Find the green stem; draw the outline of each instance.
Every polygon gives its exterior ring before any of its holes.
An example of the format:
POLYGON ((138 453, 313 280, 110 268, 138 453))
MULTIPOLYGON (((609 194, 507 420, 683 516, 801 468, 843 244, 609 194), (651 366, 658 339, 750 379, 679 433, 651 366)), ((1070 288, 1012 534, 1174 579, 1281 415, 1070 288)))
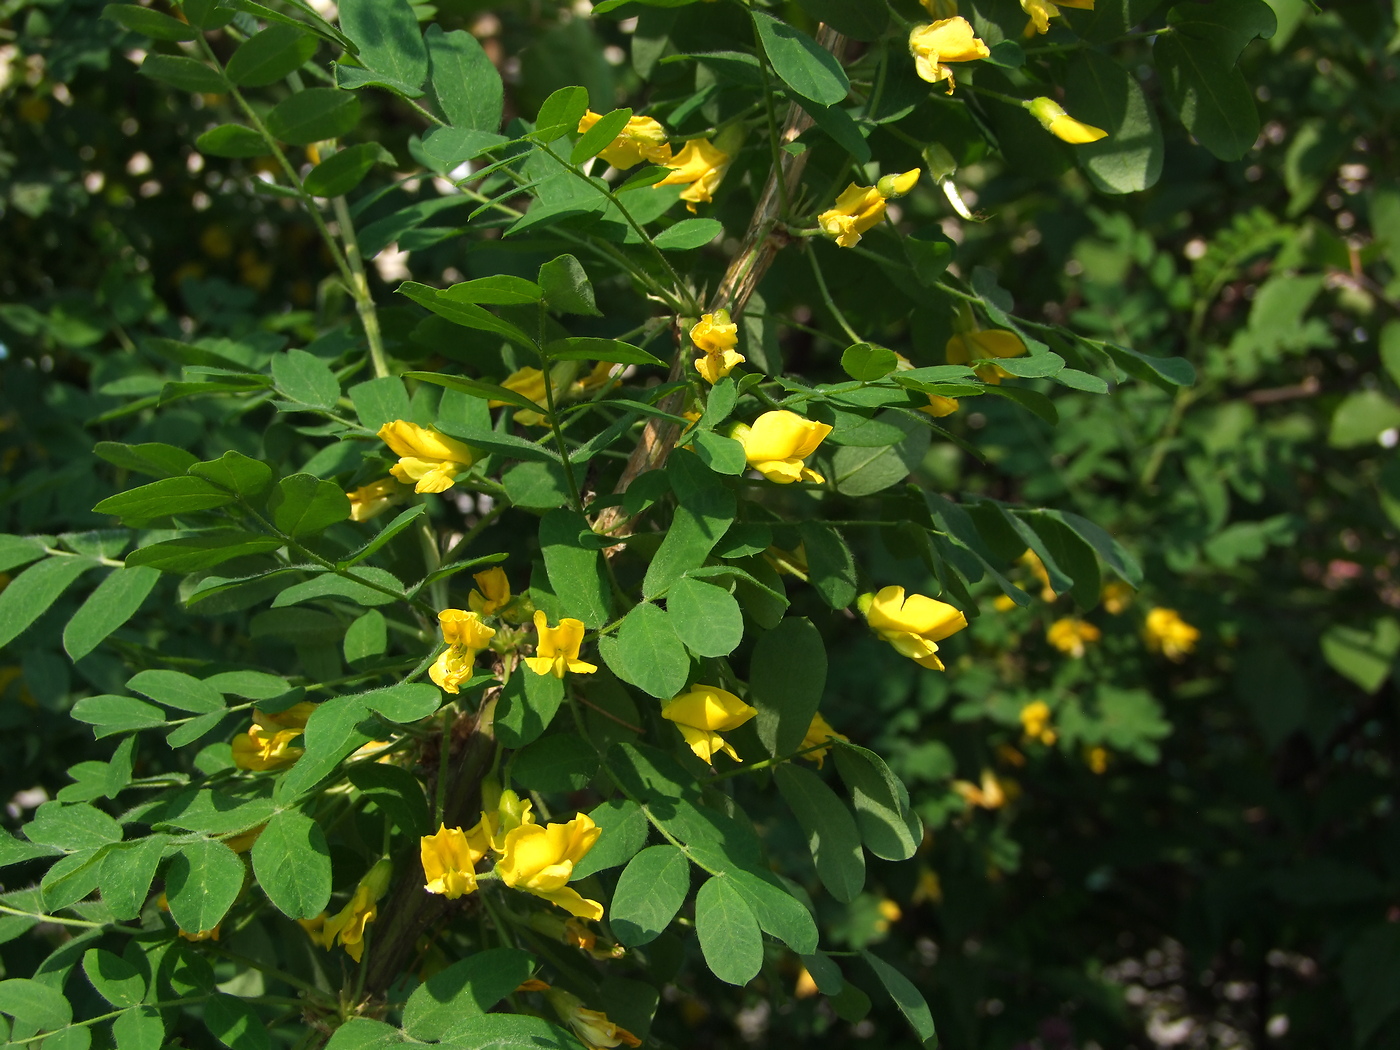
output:
POLYGON ((823 301, 834 317, 840 327, 852 343, 859 343, 863 341, 848 322, 845 316, 834 301, 828 288, 814 250, 808 248, 807 254, 823 301))
POLYGON ((369 289, 364 263, 360 252, 353 222, 345 197, 339 196, 334 198, 332 204, 340 234, 344 242, 346 256, 352 278, 350 290, 363 326, 369 347, 372 365, 376 378, 384 378, 390 375, 377 313, 377 308, 369 289))
POLYGON ((433 816, 430 822, 430 832, 433 824, 440 824, 443 820, 445 813, 448 774, 449 772, 452 728, 455 720, 455 709, 453 703, 444 706, 443 724, 440 743, 440 750, 433 816))
POLYGON ((545 310, 542 303, 539 308, 539 334, 538 347, 543 367, 543 375, 547 414, 551 430, 563 464, 566 483, 573 509, 579 513, 583 514, 583 502, 570 460, 568 446, 561 429, 557 413, 550 359, 546 356, 543 348, 544 344, 545 310))
POLYGON ((779 195, 780 205, 779 221, 786 221, 791 209, 787 181, 783 176, 783 170, 779 144, 779 132, 773 100, 774 95, 768 70, 768 64, 755 22, 754 30, 756 51, 760 57, 759 70, 762 80, 763 99, 773 173, 779 195))
POLYGON ((830 747, 832 741, 828 740, 821 743, 812 745, 786 755, 776 756, 750 764, 745 764, 728 771, 710 777, 703 782, 707 785, 734 777, 755 772, 787 762, 812 752, 830 747))
MULTIPOLYGON (((34 919, 38 921, 69 926, 99 929, 112 929, 121 930, 126 928, 110 924, 78 919, 72 919, 54 915, 24 911, 0 904, 0 912, 11 915, 34 919)), ((140 929, 131 929, 126 932, 139 933, 140 929)))

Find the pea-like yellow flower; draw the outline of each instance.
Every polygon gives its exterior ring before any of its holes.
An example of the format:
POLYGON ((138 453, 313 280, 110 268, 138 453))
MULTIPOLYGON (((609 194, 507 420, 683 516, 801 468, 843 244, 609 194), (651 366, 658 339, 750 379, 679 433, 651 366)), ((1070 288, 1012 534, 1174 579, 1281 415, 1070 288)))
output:
POLYGON ((687 202, 688 211, 695 212, 697 203, 710 203, 733 158, 706 139, 697 139, 687 142, 667 166, 673 168, 671 173, 655 185, 683 185, 687 187, 680 195, 681 199, 687 202))
POLYGON ((1143 632, 1144 639, 1149 648, 1176 662, 1183 660, 1194 648, 1200 637, 1200 631, 1182 619, 1176 611, 1168 608, 1156 607, 1147 614, 1143 632))
POLYGON ((814 453, 833 427, 813 421, 787 410, 775 410, 761 414, 750 427, 739 425, 731 435, 743 445, 748 465, 757 470, 768 480, 780 484, 788 484, 803 480, 824 484, 825 478, 806 466, 803 460, 814 453))
POLYGON ((1104 774, 1108 768, 1109 756, 1107 749, 1101 746, 1093 746, 1085 750, 1085 760, 1091 771, 1098 776, 1104 774))
POLYGON ((303 748, 291 746, 291 742, 302 734, 302 728, 266 729, 254 723, 245 733, 237 735, 232 742, 232 755, 234 763, 238 768, 254 771, 266 771, 284 768, 294 764, 303 754, 303 748))
MULTIPOLYGON (((510 390, 535 403, 541 411, 531 411, 527 409, 520 409, 513 414, 514 421, 525 426, 539 426, 545 424, 548 401, 545 374, 541 369, 530 366, 524 366, 513 373, 500 383, 501 387, 510 390)), ((487 406, 492 408, 505 407, 509 403, 499 400, 489 400, 487 406)), ((550 377, 554 385, 550 392, 557 392, 559 388, 557 377, 550 377)))
MULTIPOLYGON (((653 118, 642 116, 632 116, 623 129, 606 148, 600 151, 598 155, 615 168, 621 170, 635 166, 645 160, 656 165, 668 165, 672 159, 671 148, 667 141, 664 127, 653 118)), ((581 133, 588 132, 602 116, 590 110, 581 119, 577 129, 581 133)))
POLYGON ((567 671, 583 674, 597 672, 597 666, 580 659, 580 649, 585 631, 584 623, 574 618, 563 618, 557 627, 549 628, 547 614, 542 610, 535 610, 534 622, 539 638, 536 648, 537 656, 525 658, 524 663, 535 673, 541 675, 553 674, 557 678, 562 679, 567 671))
POLYGON ((1106 137, 1107 132, 1099 128, 1079 121, 1069 116, 1059 104, 1046 97, 1036 97, 1027 107, 1033 116, 1051 133, 1062 140, 1074 144, 1082 144, 1097 141, 1106 137))
POLYGON ((1071 616, 1056 620, 1047 631, 1047 639, 1053 647, 1074 658, 1082 658, 1085 654, 1087 644, 1097 642, 1101 637, 1101 629, 1086 621, 1071 616))
POLYGON ((823 767, 825 757, 830 749, 829 744, 834 740, 848 741, 848 737, 835 731, 819 712, 814 715, 799 749, 816 748, 799 756, 816 762, 819 769, 823 767), (829 746, 816 747, 821 743, 829 746))
POLYGON ((362 522, 371 520, 390 507, 402 501, 407 493, 406 487, 393 477, 388 477, 368 484, 347 493, 351 506, 351 521, 362 522))
POLYGON ((475 866, 489 854, 480 839, 474 840, 460 828, 448 828, 442 824, 438 833, 420 838, 420 855, 425 877, 425 888, 427 892, 444 896, 448 899, 456 899, 477 890, 475 866))
POLYGON ((575 400, 580 400, 593 394, 598 390, 604 387, 617 373, 622 371, 625 366, 613 362, 601 361, 596 363, 589 373, 582 378, 571 383, 568 389, 568 398, 575 400))
POLYGON ((879 917, 874 924, 875 931, 882 933, 887 932, 891 924, 899 921, 902 917, 903 913, 897 902, 889 898, 884 898, 877 903, 877 912, 879 917))
POLYGON ((304 729, 311 716, 319 705, 309 701, 302 701, 280 712, 268 713, 260 709, 253 709, 253 720, 257 725, 267 730, 282 729, 304 729))
POLYGON ((1009 799, 1009 793, 1007 789, 991 770, 985 768, 982 772, 980 785, 962 780, 956 780, 949 786, 971 806, 992 810, 1002 807, 1009 799))
POLYGON ((438 616, 444 639, 448 646, 438 657, 429 671, 431 679, 446 692, 456 694, 463 683, 471 678, 477 654, 488 645, 497 632, 483 623, 477 613, 454 609, 441 610, 438 616))
POLYGON ((1053 745, 1057 739, 1057 734, 1051 726, 1051 710, 1044 700, 1035 700, 1023 707, 1019 714, 1025 737, 1030 740, 1036 740, 1047 746, 1053 745))
POLYGON ((588 815, 582 814, 565 824, 523 824, 506 834, 503 846, 503 855, 496 867, 496 872, 507 886, 534 894, 568 911, 577 917, 593 920, 601 919, 604 913, 601 903, 586 899, 567 885, 574 867, 592 847, 602 833, 588 815))
POLYGON ((833 238, 839 247, 851 247, 860 241, 863 234, 884 220, 886 212, 886 198, 874 187, 864 187, 852 182, 838 197, 834 207, 818 215, 818 223, 824 233, 833 238))
POLYGON ((509 832, 522 825, 536 823, 531 800, 521 799, 515 791, 507 789, 499 792, 494 807, 484 811, 478 824, 466 832, 468 840, 483 851, 490 850, 499 853, 503 851, 505 838, 509 832))
POLYGON ((954 87, 953 73, 947 63, 972 61, 989 57, 991 51, 982 40, 976 36, 970 23, 959 15, 915 27, 909 38, 909 49, 915 60, 916 71, 919 77, 930 83, 948 82, 947 93, 952 94, 954 87))
POLYGON ((919 594, 905 595, 904 587, 888 586, 871 596, 866 614, 868 624, 881 638, 889 643, 902 655, 912 659, 922 667, 941 671, 945 668, 938 655, 938 642, 968 626, 965 615, 954 606, 919 594))
POLYGON ((1055 600, 1057 596, 1050 583, 1048 571, 1040 557, 1032 549, 1028 549, 1017 559, 1020 563, 1026 566, 1041 585, 1040 597, 1042 601, 1051 602, 1055 600))
POLYGON ((663 707, 660 716, 675 723, 686 743, 701 760, 710 764, 716 751, 723 751, 737 762, 741 760, 731 744, 719 734, 738 728, 757 715, 757 710, 730 692, 708 685, 693 685, 689 691, 674 698, 663 707))
POLYGON ((360 962, 364 947, 363 941, 366 926, 377 918, 377 902, 387 891, 392 873, 392 863, 386 858, 380 860, 360 881, 347 904, 335 916, 326 918, 320 932, 321 943, 328 950, 338 941, 355 962, 360 962))
POLYGON ((1068 7, 1089 10, 1094 10, 1094 0, 1044 0, 1020 0, 1022 8, 1031 18, 1023 33, 1026 37, 1047 33, 1049 26, 1049 19, 1060 16, 1060 7, 1068 7))
POLYGON ((934 394, 927 394, 928 405, 920 407, 916 410, 937 418, 945 417, 955 413, 959 410, 958 399, 951 397, 934 394))
POLYGON ((473 448, 430 429, 401 419, 384 424, 377 434, 400 459, 391 469, 391 474, 405 483, 414 483, 416 493, 438 493, 452 487, 458 477, 469 469, 476 456, 473 448))
POLYGON ((930 16, 935 19, 942 19, 954 17, 958 14, 958 5, 957 0, 920 0, 921 5, 927 10, 930 16))
POLYGON ((730 373, 735 366, 744 362, 746 358, 734 350, 738 340, 738 325, 730 319, 728 311, 723 309, 712 313, 703 314, 700 319, 690 330, 691 340, 702 356, 695 361, 697 372, 711 385, 730 373))
POLYGON ((496 566, 482 572, 474 574, 473 578, 478 587, 468 595, 468 604, 470 609, 479 616, 487 616, 496 613, 511 601, 512 595, 509 579, 502 568, 496 566))
POLYGON ((256 842, 267 826, 265 822, 245 831, 222 839, 223 843, 236 853, 242 854, 248 852, 256 842))
POLYGON ((1101 592, 1101 602, 1105 610, 1112 615, 1119 615, 1124 612, 1131 603, 1134 595, 1132 587, 1122 580, 1113 580, 1104 585, 1101 592))
MULTIPOLYGON (((1003 359, 1025 355, 1027 351, 1025 344, 1017 334, 1008 330, 991 329, 987 330, 972 330, 956 333, 946 342, 945 349, 948 364, 967 364, 973 360, 998 358, 1003 359)), ((1012 374, 994 364, 989 364, 976 367, 975 372, 985 383, 996 385, 1012 374)))
POLYGON ((545 994, 558 1015, 590 1050, 610 1050, 621 1045, 638 1048, 642 1041, 631 1032, 612 1021, 603 1012, 586 1008, 578 997, 557 988, 552 988, 545 994))

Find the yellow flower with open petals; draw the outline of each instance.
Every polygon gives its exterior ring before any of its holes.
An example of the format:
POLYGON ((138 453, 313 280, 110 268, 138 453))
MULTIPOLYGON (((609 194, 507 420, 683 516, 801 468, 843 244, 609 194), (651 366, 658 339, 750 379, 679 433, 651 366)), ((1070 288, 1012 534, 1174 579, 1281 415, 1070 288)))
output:
POLYGON ((970 23, 964 18, 957 16, 914 27, 909 39, 909 49, 915 60, 916 71, 919 77, 930 83, 948 82, 947 93, 952 94, 954 87, 953 73, 947 63, 972 61, 989 57, 991 51, 982 40, 977 37, 970 23))
POLYGON ((631 1032, 612 1021, 603 1012, 586 1008, 578 997, 559 989, 551 987, 546 996, 562 1020, 568 1024, 583 1043, 592 1050, 610 1050, 621 1045, 638 1048, 642 1041, 631 1032))
POLYGON ((449 899, 456 899, 477 890, 475 866, 488 855, 479 840, 475 842, 460 828, 447 828, 444 823, 437 834, 420 838, 420 855, 425 877, 425 890, 430 893, 441 895, 449 899))
POLYGON ((266 771, 284 768, 295 763, 303 753, 303 748, 291 746, 291 742, 302 734, 302 728, 270 729, 254 724, 244 733, 237 735, 232 742, 233 763, 239 768, 254 771, 266 771))
POLYGON ((888 585, 872 596, 866 614, 869 625, 882 639, 888 642, 902 655, 908 657, 925 668, 942 671, 944 666, 937 654, 939 642, 967 626, 966 616, 954 606, 919 594, 905 595, 904 587, 888 585))
MULTIPOLYGON (((664 127, 653 118, 642 116, 631 116, 622 130, 609 145, 597 154, 607 163, 620 170, 632 167, 645 160, 653 164, 664 165, 671 163, 672 155, 664 127)), ((580 121, 577 131, 584 133, 591 129, 601 118, 600 114, 589 110, 580 121)))
POLYGON ((818 223, 824 233, 833 238, 839 247, 851 247, 860 241, 863 234, 884 220, 886 212, 886 199, 876 187, 863 187, 851 182, 838 197, 833 208, 818 215, 818 223))
POLYGON ((991 770, 982 770, 980 785, 962 780, 954 780, 950 786, 971 806, 993 810, 1001 807, 1008 801, 1009 793, 1007 789, 991 770))
POLYGON ((806 466, 803 460, 814 453, 833 427, 813 421, 787 410, 763 412, 750 427, 738 426, 731 435, 743 445, 748 465, 757 470, 768 480, 780 484, 788 484, 803 480, 824 484, 825 478, 806 466))
POLYGON ((601 919, 604 913, 601 903, 584 898, 567 885, 574 867, 592 847, 602 832, 587 815, 580 815, 565 824, 523 824, 508 833, 503 844, 503 855, 496 867, 497 874, 507 886, 534 894, 568 911, 577 917, 593 920, 601 919))
POLYGON ((829 744, 835 740, 848 741, 848 737, 835 731, 819 712, 814 715, 799 749, 816 748, 799 756, 805 759, 815 761, 819 769, 823 767, 825 757, 830 750, 830 746, 815 747, 819 744, 829 744))
POLYGON ((447 648, 442 652, 429 670, 430 678, 445 692, 457 694, 462 684, 471 678, 477 654, 488 645, 497 632, 483 623, 477 613, 447 608, 439 613, 439 621, 447 648))
POLYGON ((366 926, 377 918, 377 902, 387 891, 392 873, 392 863, 386 858, 380 860, 359 882, 349 902, 334 916, 326 918, 320 932, 321 943, 328 950, 338 941, 355 962, 361 962, 364 946, 363 942, 366 926))
MULTIPOLYGON (((1026 345, 1015 332, 999 329, 973 330, 954 334, 946 343, 945 352, 948 364, 966 364, 976 359, 1007 358, 1021 356, 1027 353, 1026 345)), ((985 383, 996 385, 1012 374, 994 364, 976 367, 975 372, 985 383)))
POLYGON ((685 185, 686 189, 679 195, 692 213, 696 211, 695 204, 710 202, 732 160, 730 155, 718 149, 707 138, 688 141, 667 166, 672 167, 672 173, 654 185, 685 185))
POLYGON ((358 522, 368 521, 402 500, 407 493, 407 488, 395 478, 389 477, 368 484, 347 493, 351 506, 350 520, 358 522))
POLYGON ((492 615, 504 607, 511 601, 512 595, 509 579, 503 569, 497 566, 472 576, 478 586, 468 595, 468 603, 471 610, 480 616, 492 615))
POLYGON ((1101 630, 1090 622, 1070 617, 1066 617, 1055 621, 1047 631, 1047 639, 1053 647, 1074 658, 1082 658, 1085 654, 1087 644, 1097 642, 1101 637, 1101 630))
POLYGON ((1061 15, 1059 7, 1068 7, 1089 10, 1093 10, 1095 0, 1020 0, 1022 8, 1030 18, 1023 34, 1027 37, 1048 32, 1050 19, 1061 15))
POLYGON ((535 610, 534 622, 539 638, 536 648, 537 656, 525 658, 524 663, 535 673, 541 675, 552 674, 561 680, 567 671, 584 674, 596 672, 597 666, 580 659, 580 649, 585 631, 584 623, 574 618, 563 618, 557 627, 549 628, 547 614, 542 610, 535 610))
POLYGON ((691 341, 702 354, 695 362, 697 371, 711 386, 730 373, 735 366, 744 362, 746 358, 734 350, 738 340, 738 324, 731 321, 727 309, 714 312, 703 314, 700 319, 690 330, 691 341))
POLYGON ((377 434, 400 459, 391 469, 391 474, 405 483, 414 483, 416 493, 438 493, 452 487, 458 477, 469 469, 477 456, 473 449, 434 430, 403 420, 384 423, 377 434))
POLYGON ((1107 137, 1107 132, 1099 128, 1082 122, 1070 117, 1060 105, 1047 97, 1036 97, 1028 106, 1031 113, 1052 134, 1064 141, 1074 144, 1083 144, 1093 142, 1107 137))
POLYGON ((737 762, 741 760, 731 745, 719 733, 738 728, 757 715, 757 710, 730 692, 709 685, 693 685, 689 691, 676 697, 663 707, 660 716, 675 723, 687 744, 700 759, 709 765, 717 751, 723 751, 737 762))
POLYGON ((1152 609, 1147 615, 1143 631, 1144 638, 1149 648, 1162 654, 1174 662, 1182 661, 1194 648, 1200 637, 1200 631, 1182 619, 1175 610, 1158 607, 1152 609))

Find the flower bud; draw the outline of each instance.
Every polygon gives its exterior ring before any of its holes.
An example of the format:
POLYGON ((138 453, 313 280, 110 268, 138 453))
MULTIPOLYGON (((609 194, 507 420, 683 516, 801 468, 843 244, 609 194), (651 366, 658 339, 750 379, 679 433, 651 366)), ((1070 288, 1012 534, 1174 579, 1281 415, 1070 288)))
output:
POLYGON ((887 199, 900 197, 908 193, 918 181, 921 173, 919 168, 915 168, 900 174, 893 174, 884 176, 878 180, 876 187, 879 193, 887 199))
POLYGON ((932 143, 924 149, 922 154, 925 165, 928 169, 931 177, 938 181, 952 176, 959 166, 957 161, 948 149, 940 143, 932 143))
POLYGON ((1041 96, 1027 103, 1026 107, 1046 129, 1061 140, 1074 144, 1090 143, 1106 137, 1108 133, 1101 129, 1081 122, 1069 116, 1061 106, 1050 98, 1041 96))
POLYGON ((360 881, 359 885, 367 889, 374 901, 383 897, 389 888, 393 873, 393 865, 389 858, 385 857, 380 859, 360 881))
POLYGON ((865 593, 858 596, 856 600, 857 609, 862 616, 868 616, 870 610, 873 604, 875 597, 874 593, 865 593))

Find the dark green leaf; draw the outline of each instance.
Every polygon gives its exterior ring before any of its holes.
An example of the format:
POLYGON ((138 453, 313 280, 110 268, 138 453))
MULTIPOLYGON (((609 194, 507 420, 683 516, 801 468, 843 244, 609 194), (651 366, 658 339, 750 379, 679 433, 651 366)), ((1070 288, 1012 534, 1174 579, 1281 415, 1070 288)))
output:
POLYGON ((233 558, 269 552, 282 547, 283 541, 274 537, 263 536, 232 529, 223 529, 193 534, 143 547, 127 556, 126 563, 129 567, 146 566, 162 571, 183 574, 214 566, 233 558))
POLYGON ((503 107, 503 88, 500 75, 480 43, 469 33, 459 29, 445 34, 439 26, 430 25, 425 36, 430 66, 429 82, 444 113, 453 128, 495 133, 500 129, 503 107))
POLYGON ((200 94, 218 94, 228 91, 228 85, 219 73, 202 62, 189 57, 151 53, 146 56, 139 71, 143 75, 172 85, 188 92, 200 94))
POLYGON ((602 803, 588 814, 603 832, 595 845, 573 869, 570 881, 577 881, 596 872, 624 864, 647 844, 650 826, 645 814, 637 803, 629 800, 619 799, 602 803))
MULTIPOLYGON (((444 1038, 452 1027, 467 1019, 482 1016, 532 975, 535 961, 525 952, 512 948, 493 948, 479 951, 435 974, 415 990, 404 1007, 403 1020, 404 1028, 414 1039, 437 1040, 444 1038)), ((484 1044, 459 1044, 454 1041, 452 1046, 484 1044)))
POLYGON ((159 579, 159 572, 153 568, 135 566, 115 570, 103 580, 65 626, 63 637, 64 649, 73 661, 80 660, 94 649, 115 630, 123 625, 136 613, 159 579))
POLYGON ((157 40, 174 41, 192 41, 199 36, 198 30, 184 22, 155 10, 132 4, 108 4, 103 8, 102 17, 116 22, 125 28, 157 40))
POLYGON ((343 196, 354 190, 377 163, 392 165, 395 161, 393 155, 378 143, 362 143, 339 150, 322 161, 306 175, 303 183, 307 192, 315 196, 330 197, 343 196))
POLYGON ((845 609, 855 600, 857 591, 857 573, 853 555, 838 532, 819 521, 811 520, 799 523, 799 530, 808 565, 808 581, 832 609, 845 609))
POLYGON ((145 996, 147 985, 145 978, 136 967, 122 957, 101 949, 94 948, 86 950, 82 959, 82 969, 100 995, 111 1004, 119 1008, 139 1004, 145 996))
POLYGON ((197 462, 197 457, 186 450, 158 442, 130 445, 114 442, 105 441, 97 443, 94 449, 95 454, 121 468, 159 478, 164 478, 184 475, 190 466, 197 462))
POLYGON ((329 849, 324 834, 316 821, 296 810, 286 810, 276 814, 267 824, 252 847, 251 858, 255 877, 270 901, 285 915, 293 919, 311 919, 325 909, 331 894, 331 865, 329 849))
POLYGON ((283 479, 269 496, 267 506, 277 528, 286 534, 295 538, 312 535, 323 530, 331 525, 350 518, 350 501, 340 487, 307 474, 296 474, 283 479))
POLYGON ((732 883, 746 901, 757 919, 762 930, 777 938, 798 954, 807 954, 816 950, 818 943, 818 930, 810 912, 786 887, 776 875, 762 869, 747 869, 739 868, 728 872, 732 883))
POLYGON ((572 86, 561 88, 552 93, 541 106, 537 117, 535 137, 548 143, 561 135, 575 133, 580 122, 588 109, 589 101, 588 91, 584 87, 572 86))
POLYGON ((520 328, 498 317, 482 307, 454 296, 454 289, 439 290, 414 282, 405 282, 396 290, 452 323, 496 334, 527 348, 535 347, 533 340, 520 328))
POLYGON ((410 772, 402 768, 384 763, 366 763, 353 766, 349 774, 350 781, 362 794, 364 798, 374 803, 405 834, 411 836, 424 836, 430 833, 428 804, 421 784, 410 772))
POLYGON ((340 385, 330 367, 318 357, 299 349, 292 349, 284 353, 275 355, 271 362, 272 375, 279 391, 292 400, 315 408, 328 409, 334 408, 340 398, 340 385))
POLYGON ((235 496, 225 489, 200 477, 186 476, 162 479, 104 499, 93 508, 95 513, 114 515, 130 522, 146 522, 166 517, 222 507, 234 501, 235 496))
POLYGON ((750 700, 758 710, 756 722, 759 738, 773 755, 789 754, 799 748, 821 701, 827 674, 827 654, 820 634, 807 618, 788 618, 759 638, 750 661, 750 700))
POLYGON ((36 980, 21 978, 12 978, 0 982, 0 1011, 15 1018, 17 1023, 49 1031, 64 1028, 72 1021, 72 1009, 62 992, 36 980))
POLYGON ((698 248, 708 244, 723 233, 723 225, 717 220, 706 218, 682 219, 653 238, 653 243, 659 248, 669 251, 688 250, 698 248))
POLYGON ((895 352, 886 348, 865 343, 858 343, 844 350, 841 360, 841 369, 854 379, 862 381, 874 381, 882 378, 895 370, 898 364, 898 358, 895 352))
POLYGON ((692 652, 704 657, 725 657, 737 648, 743 637, 743 618, 737 601, 726 589, 693 578, 683 577, 675 582, 667 593, 666 606, 675 633, 692 652))
POLYGON ((625 127, 632 115, 632 109, 618 109, 604 115, 579 138, 570 155, 570 163, 577 166, 593 158, 604 149, 608 147, 625 127))
POLYGON ((824 106, 831 106, 844 100, 849 90, 849 82, 844 70, 834 56, 800 31, 764 12, 752 11, 752 17, 764 50, 776 74, 796 94, 824 106))
POLYGON ((217 993, 204 1003, 203 1016, 205 1025, 220 1042, 231 1050, 270 1050, 271 1042, 267 1028, 251 1005, 232 995, 217 993))
POLYGON ((563 681, 551 674, 541 675, 523 666, 503 688, 498 702, 494 724, 497 736, 506 747, 520 748, 538 738, 550 724, 557 712, 564 696, 563 681))
POLYGON ((17 637, 42 615, 79 576, 97 565, 95 561, 77 556, 59 557, 55 556, 37 563, 15 578, 0 593, 0 645, 6 645, 17 637))
POLYGON ((341 29, 358 47, 360 61, 368 68, 414 89, 422 85, 428 74, 428 53, 419 29, 417 17, 408 0, 341 0, 338 6, 341 29))
POLYGON ((242 43, 226 63, 225 73, 238 86, 265 86, 278 82, 299 69, 311 58, 316 49, 316 37, 297 28, 283 24, 273 24, 257 33, 242 43))
POLYGON ((819 879, 836 900, 849 904, 860 893, 865 881, 865 864, 859 832, 855 820, 846 804, 813 772, 787 762, 774 769, 774 779, 781 793, 806 835, 819 879))
POLYGON ((546 794, 574 792, 586 788, 598 771, 598 757, 585 741, 573 733, 556 733, 538 740, 521 750, 514 758, 511 768, 512 778, 526 789, 546 794))
POLYGON ((863 748, 838 741, 832 745, 838 771, 850 792, 865 845, 875 856, 888 860, 904 860, 912 856, 922 839, 922 824, 910 808, 906 789, 878 756, 863 748))
POLYGON ((75 703, 71 713, 75 719, 93 726, 96 738, 165 725, 168 717, 165 710, 137 698, 112 695, 98 695, 82 698, 75 703))
POLYGON ((551 342, 544 349, 545 357, 556 360, 592 360, 619 363, 662 366, 667 363, 643 349, 621 341, 602 338, 580 337, 570 337, 551 342))
POLYGON ((740 986, 747 984, 760 970, 763 958, 763 944, 759 923, 745 899, 727 877, 717 876, 711 878, 702 885, 696 897, 696 930, 705 961, 716 977, 729 984, 740 986))
POLYGON ((280 141, 294 145, 306 145, 324 140, 340 138, 352 130, 358 122, 360 114, 360 103, 357 97, 349 92, 330 88, 307 88, 282 101, 269 112, 265 120, 267 131, 280 141))
POLYGON ((250 158, 272 154, 272 146, 256 131, 245 126, 231 123, 219 125, 199 135, 195 141, 195 148, 206 155, 230 158, 250 158))
POLYGON ((557 313, 570 313, 591 316, 599 316, 592 286, 582 266, 574 256, 565 254, 541 265, 538 275, 538 281, 550 310, 557 313))
POLYGON ((221 842, 207 839, 182 845, 166 867, 166 890, 171 915, 182 931, 192 934, 212 930, 222 920, 243 886, 244 866, 238 855, 221 842))
POLYGON ((267 464, 235 451, 227 451, 220 459, 193 464, 189 469, 189 475, 202 478, 243 498, 254 498, 262 495, 272 482, 272 470, 267 464))
POLYGON ((657 845, 643 850, 632 859, 619 878, 609 910, 609 921, 614 934, 623 945, 632 948, 648 943, 665 931, 685 901, 690 885, 689 861, 681 850, 672 845, 657 845))
POLYGON ((563 615, 579 619, 590 629, 600 628, 610 620, 611 591, 602 566, 600 550, 583 542, 583 536, 594 536, 585 518, 576 512, 560 509, 551 511, 542 518, 539 535, 542 552, 551 587, 560 600, 563 615))
POLYGON ((600 651, 609 668, 621 678, 657 698, 668 701, 683 690, 690 673, 690 660, 685 648, 676 634, 670 616, 655 605, 644 604, 636 607, 626 616, 615 634, 600 639, 600 651))
POLYGON ((176 709, 200 714, 223 710, 225 705, 223 694, 211 685, 182 672, 163 669, 153 669, 140 672, 127 681, 126 687, 157 702, 176 709))

